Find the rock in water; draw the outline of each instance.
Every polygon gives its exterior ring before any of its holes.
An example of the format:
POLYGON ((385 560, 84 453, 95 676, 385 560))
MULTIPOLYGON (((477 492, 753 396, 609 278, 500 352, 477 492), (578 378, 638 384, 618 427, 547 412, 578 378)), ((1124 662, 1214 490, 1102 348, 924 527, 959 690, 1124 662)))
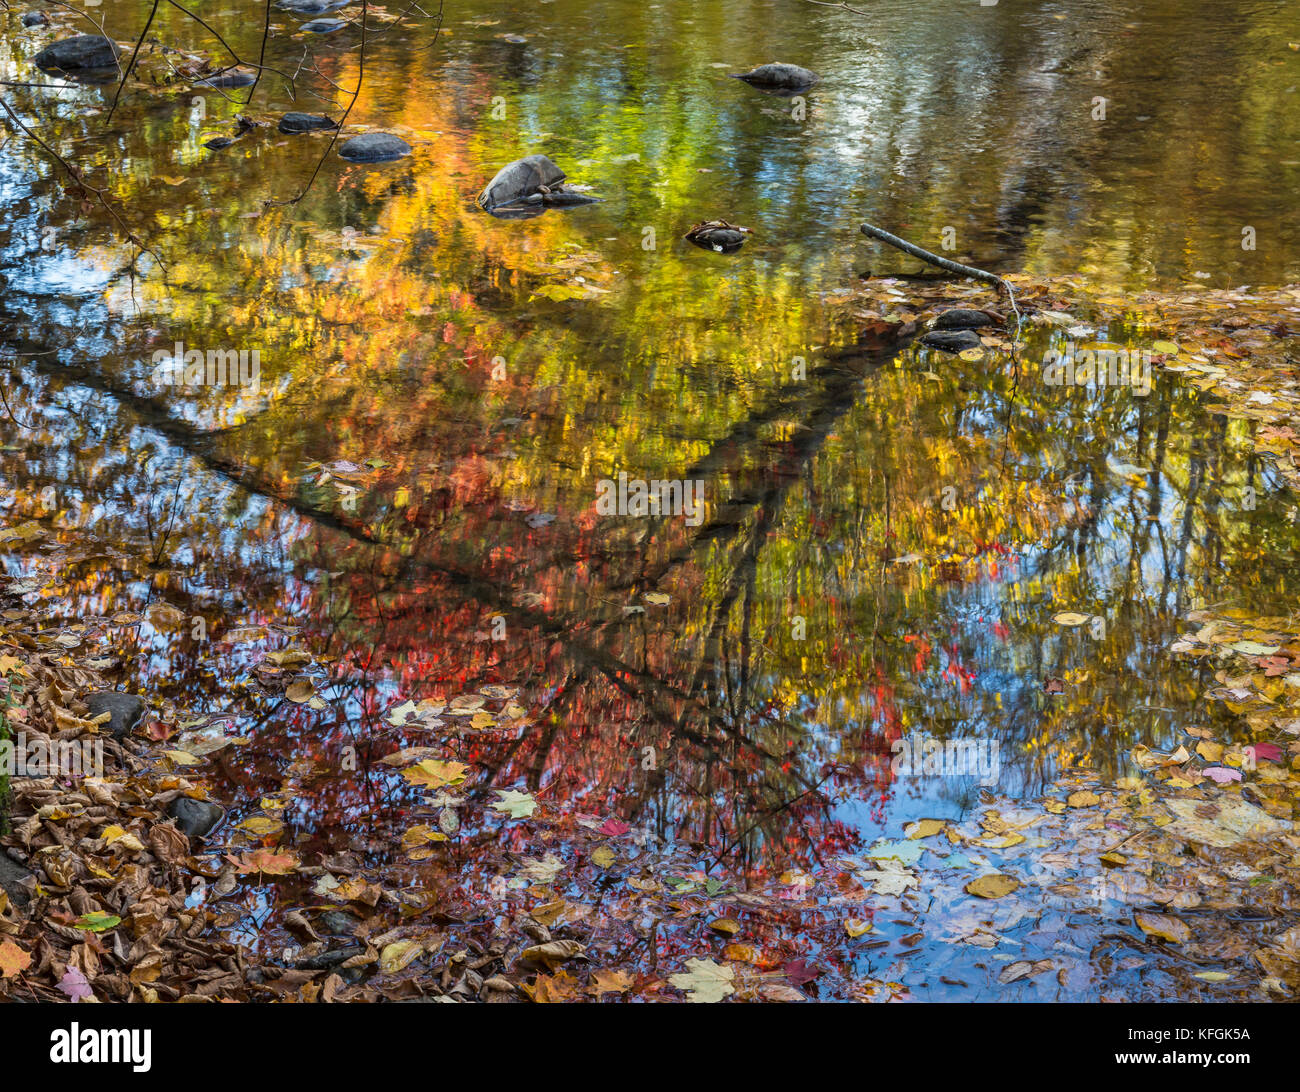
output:
POLYGON ((255 77, 250 73, 234 70, 222 72, 195 82, 194 87, 201 87, 225 89, 240 88, 252 85, 255 81, 255 77))
POLYGON ((920 343, 926 347, 950 353, 956 354, 968 349, 982 349, 983 345, 978 335, 968 329, 958 330, 932 330, 920 337, 920 343))
POLYGON ((296 134, 337 128, 337 123, 325 116, 294 112, 289 112, 282 117, 278 125, 279 132, 285 134, 296 134))
POLYGON ((31 892, 25 881, 35 876, 30 870, 10 858, 4 850, 0 848, 0 888, 6 892, 13 904, 21 910, 25 909, 30 901, 31 892))
POLYGON ((950 308, 937 316, 930 325, 932 329, 941 330, 976 329, 995 325, 997 321, 993 316, 984 311, 961 308, 950 308))
POLYGON ((218 805, 184 796, 178 796, 168 805, 167 814, 175 819, 177 827, 188 836, 192 838, 204 838, 215 829, 225 818, 225 810, 218 805))
POLYGON ((48 17, 45 13, 37 11, 32 11, 24 14, 22 18, 22 23, 23 27, 44 26, 48 25, 49 21, 48 17))
POLYGON ((750 229, 731 224, 724 220, 714 220, 697 224, 683 237, 699 247, 721 253, 731 253, 740 249, 748 235, 753 234, 750 229))
POLYGON ((78 35, 52 43, 36 54, 34 61, 37 67, 46 70, 78 71, 113 68, 117 63, 119 52, 116 44, 109 39, 99 35, 78 35))
POLYGON ((316 19, 309 22, 303 23, 299 29, 316 34, 325 34, 332 33, 341 29, 348 25, 346 21, 331 19, 316 19))
POLYGON ((542 195, 543 187, 549 190, 562 184, 567 176, 546 155, 534 154, 507 164, 493 177, 477 199, 479 206, 490 212, 503 207, 520 203, 529 197, 542 195))
POLYGON ((277 6, 296 15, 303 16, 316 16, 325 15, 347 6, 353 0, 278 0, 277 6))
POLYGON ((805 68, 795 65, 783 63, 768 63, 742 74, 734 74, 733 78, 739 79, 758 89, 795 92, 809 88, 821 78, 817 74, 805 68))
POLYGON ((385 133, 366 133, 352 138, 344 142, 339 150, 340 156, 346 160, 357 163, 381 163, 399 159, 411 153, 411 146, 399 137, 385 133))
POLYGON ((87 695, 85 702, 92 718, 108 711, 111 716, 107 729, 114 739, 122 739, 136 728, 143 718, 147 708, 143 699, 138 696, 115 691, 98 691, 87 695))

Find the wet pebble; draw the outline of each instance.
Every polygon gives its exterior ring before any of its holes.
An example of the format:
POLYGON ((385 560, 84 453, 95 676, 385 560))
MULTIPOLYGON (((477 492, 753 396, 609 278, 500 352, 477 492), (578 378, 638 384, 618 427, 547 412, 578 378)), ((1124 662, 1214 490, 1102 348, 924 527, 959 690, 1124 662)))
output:
POLYGON ((140 696, 114 691, 97 691, 88 695, 85 700, 92 718, 108 712, 111 718, 106 729, 114 739, 122 739, 136 728, 143 719, 147 706, 140 696))
POLYGON ((926 347, 954 354, 970 349, 982 349, 983 345, 978 335, 968 329, 960 330, 932 330, 920 337, 920 343, 926 347))
POLYGON ((116 66, 119 51, 115 43, 103 36, 82 34, 55 42, 38 52, 34 58, 35 65, 44 70, 59 70, 70 71, 104 69, 116 66))
POLYGON ((337 127, 337 123, 326 116, 295 112, 289 112, 282 117, 278 125, 279 132, 283 134, 297 134, 316 131, 331 130, 337 127))
POLYGON ((994 325, 994 318, 984 311, 961 308, 951 308, 939 314, 932 322, 932 328, 938 330, 975 329, 994 325))
POLYGON ((349 25, 346 21, 334 19, 317 19, 301 24, 301 30, 316 34, 327 34, 335 32, 349 25))
POLYGON ((49 24, 48 16, 45 13, 37 11, 32 11, 24 14, 22 18, 22 24, 24 27, 45 26, 49 24))
POLYGON ((734 74, 733 78, 739 79, 758 89, 792 91, 807 89, 817 82, 820 77, 810 70, 800 66, 784 63, 769 63, 757 67, 746 73, 734 74))
POLYGON ((339 149, 339 155, 346 160, 357 163, 380 163, 400 159, 411 153, 411 146, 404 140, 394 135, 385 133, 366 133, 352 138, 344 142, 339 149))
POLYGON ((193 86, 206 88, 223 89, 241 88, 252 85, 255 81, 255 77, 250 73, 235 70, 231 70, 196 81, 193 86))
POLYGON ((175 820, 178 828, 191 838, 204 838, 214 830, 225 818, 225 810, 219 805, 185 796, 179 796, 172 801, 167 810, 167 814, 175 820))

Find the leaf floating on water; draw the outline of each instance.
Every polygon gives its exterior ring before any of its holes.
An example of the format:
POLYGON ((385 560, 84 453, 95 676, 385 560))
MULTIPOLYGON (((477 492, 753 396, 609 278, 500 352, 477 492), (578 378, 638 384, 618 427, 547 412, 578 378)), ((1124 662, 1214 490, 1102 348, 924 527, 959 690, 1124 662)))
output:
POLYGON ((300 678, 291 683, 286 689, 285 694, 286 698, 294 703, 301 704, 310 700, 315 694, 314 684, 310 680, 300 678))
POLYGON ((1090 616, 1072 612, 1062 612, 1053 616, 1053 621, 1060 625, 1073 627, 1081 625, 1089 620, 1090 616))
POLYGON ((542 884, 550 884, 565 866, 564 862, 548 852, 543 859, 526 858, 522 861, 519 873, 523 878, 542 884))
POLYGON ((946 821, 933 819, 923 819, 910 824, 904 828, 905 837, 910 840, 915 840, 930 837, 943 831, 947 825, 946 821))
POLYGON ((1187 924, 1180 919, 1169 915, 1145 912, 1136 912, 1134 918, 1137 925, 1148 935, 1174 943, 1185 944, 1191 937, 1191 931, 1187 924))
POLYGON ((532 815, 537 806, 537 802, 532 795, 511 790, 494 790, 500 799, 490 805, 492 809, 502 812, 513 818, 524 818, 532 815))
POLYGON ((732 967, 718 964, 711 959, 692 958, 686 961, 687 972, 669 975, 669 984, 688 993, 687 1000, 693 1003, 716 1003, 735 992, 734 983, 735 972, 732 967))
POLYGON ((1074 808, 1082 808, 1096 806, 1101 802, 1101 798, 1094 792, 1087 790, 1081 790, 1073 793, 1068 796, 1067 801, 1068 806, 1074 808))
POLYGON ((1019 881, 1009 875, 998 873, 994 873, 979 877, 966 884, 964 889, 970 894, 987 899, 994 899, 1003 897, 1014 892, 1021 886, 1019 881))
POLYGON ((121 917, 101 911, 97 911, 80 916, 73 924, 73 927, 95 933, 105 932, 117 927, 122 921, 121 917))
POLYGON ((632 975, 625 971, 617 971, 605 969, 600 969, 593 972, 590 984, 588 988, 590 993, 599 998, 606 993, 627 993, 635 983, 632 975))
POLYGON ((462 763, 426 759, 402 771, 402 775, 412 784, 433 788, 439 788, 446 785, 458 784, 464 780, 468 767, 462 763))
POLYGON ((246 875, 254 873, 269 875, 289 875, 297 870, 299 862, 292 854, 268 849, 259 849, 238 857, 226 854, 226 859, 235 866, 237 872, 246 875))
POLYGON ((845 931, 850 938, 856 939, 873 931, 873 925, 869 919, 848 918, 843 922, 845 931))

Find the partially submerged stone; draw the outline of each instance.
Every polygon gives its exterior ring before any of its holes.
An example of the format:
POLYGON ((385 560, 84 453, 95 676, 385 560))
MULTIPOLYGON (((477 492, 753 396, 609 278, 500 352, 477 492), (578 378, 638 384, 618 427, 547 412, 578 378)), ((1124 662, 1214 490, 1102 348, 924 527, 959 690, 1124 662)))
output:
POLYGON ((8 895, 11 902, 21 910, 25 910, 29 903, 35 884, 34 873, 8 856, 4 849, 0 848, 0 886, 8 895))
POLYGON ((255 76, 250 73, 238 70, 230 70, 196 81, 194 86, 218 89, 232 89, 250 86, 255 82, 255 76))
POLYGON ((326 34, 335 32, 349 25, 346 21, 334 19, 315 19, 301 25, 300 29, 307 32, 318 34, 326 34))
POLYGON ((983 344, 978 335, 968 328, 959 330, 932 330, 924 334, 919 340, 923 346, 945 352, 956 354, 969 349, 983 349, 983 344))
POLYGON ((48 16, 44 13, 39 11, 31 11, 26 13, 22 17, 22 25, 25 27, 44 26, 49 24, 48 16))
POLYGON ((225 818, 225 810, 220 806, 210 802, 198 800, 185 796, 177 796, 168 807, 167 814, 175 820, 177 827, 189 837, 201 839, 210 834, 225 818))
POLYGON ((76 71, 109 69, 116 67, 119 54, 116 44, 104 36, 83 34, 55 42, 38 52, 34 58, 35 65, 42 70, 76 71))
POLYGON ((562 187, 567 175, 545 155, 534 154, 507 164, 497 173, 478 197, 478 204, 492 215, 509 219, 526 218, 539 215, 547 208, 564 208, 596 203, 601 199, 562 187))
POLYGON ((295 112, 288 112, 279 120, 278 131, 283 134, 298 134, 317 131, 331 130, 337 128, 337 123, 326 116, 295 112))
POLYGON ((819 81, 820 77, 810 70, 796 65, 778 62, 761 65, 746 73, 733 74, 732 78, 739 79, 758 89, 792 93, 807 89, 819 81))
POLYGON ((353 0, 278 0, 277 7, 299 16, 316 16, 327 15, 344 7, 353 0))
POLYGON ((696 223, 684 238, 699 247, 721 253, 731 253, 741 249, 747 236, 753 233, 750 229, 731 224, 723 219, 696 223))
POLYGON ((147 708, 143 699, 137 695, 128 694, 116 691, 96 691, 86 697, 85 702, 92 718, 107 712, 110 716, 106 729, 115 739, 121 739, 133 731, 139 724, 143 718, 147 708))
POLYGON ((411 146, 404 140, 394 135, 385 133, 365 133, 345 141, 339 149, 340 156, 349 162, 362 163, 381 163, 400 159, 411 153, 411 146))
POLYGON ((975 329, 994 325, 998 322, 994 316, 985 311, 962 308, 951 308, 940 313, 931 324, 931 328, 937 330, 975 329))

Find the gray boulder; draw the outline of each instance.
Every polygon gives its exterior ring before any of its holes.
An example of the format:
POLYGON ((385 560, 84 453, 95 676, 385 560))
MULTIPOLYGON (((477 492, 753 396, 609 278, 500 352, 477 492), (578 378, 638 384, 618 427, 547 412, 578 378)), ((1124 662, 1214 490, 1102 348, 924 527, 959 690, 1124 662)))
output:
POLYGON ((784 63, 768 63, 755 68, 749 72, 740 74, 733 74, 732 78, 739 79, 760 90, 795 92, 809 88, 819 81, 820 77, 816 73, 800 66, 784 63))
POLYGON ((168 807, 167 814, 175 820, 177 827, 189 837, 200 839, 204 838, 219 826, 225 817, 225 810, 219 805, 185 796, 177 796, 168 807))
POLYGON ((297 134, 316 131, 331 130, 337 128, 337 123, 326 116, 295 112, 289 112, 282 117, 278 125, 279 132, 283 134, 297 134))
POLYGON ((119 54, 118 48, 114 42, 104 36, 83 34, 55 42, 38 52, 34 58, 35 65, 42 70, 80 71, 112 68, 116 66, 119 54))
POLYGON ((251 73, 234 70, 230 70, 194 82, 195 87, 222 89, 232 89, 250 86, 256 81, 256 77, 251 73))
POLYGON ((317 19, 301 24, 300 30, 316 34, 329 34, 344 28, 349 24, 345 21, 332 19, 317 19))
POLYGON ((48 25, 49 21, 48 17, 45 13, 37 11, 32 11, 24 14, 22 18, 22 23, 23 27, 44 26, 48 25))
POLYGON ((345 141, 339 148, 339 155, 350 162, 359 163, 381 163, 400 159, 411 153, 411 146, 399 137, 385 133, 365 133, 345 141))
POLYGON ((961 308, 951 308, 939 314, 931 324, 931 328, 937 330, 977 329, 994 325, 996 320, 989 314, 983 311, 961 308))
POLYGON ((533 196, 542 197, 543 188, 552 189, 562 184, 566 177, 565 173, 545 155, 535 154, 509 163, 498 172, 488 184, 477 199, 479 206, 490 212, 503 207, 520 203, 533 196))
POLYGON ((329 14, 346 6, 353 0, 278 0, 277 7, 299 16, 317 16, 329 14))
POLYGON ((982 349, 983 345, 978 335, 968 329, 961 330, 932 330, 926 333, 919 340, 923 346, 945 352, 955 354, 971 348, 982 349))
POLYGON ((115 691, 97 691, 87 696, 85 702, 92 718, 108 711, 112 715, 107 729, 114 739, 122 739, 136 728, 143 718, 147 708, 142 698, 138 696, 115 691))
POLYGON ((27 868, 10 858, 4 850, 0 848, 0 886, 8 895, 11 902, 21 910, 26 908, 30 901, 31 893, 27 881, 34 878, 34 874, 27 868))

